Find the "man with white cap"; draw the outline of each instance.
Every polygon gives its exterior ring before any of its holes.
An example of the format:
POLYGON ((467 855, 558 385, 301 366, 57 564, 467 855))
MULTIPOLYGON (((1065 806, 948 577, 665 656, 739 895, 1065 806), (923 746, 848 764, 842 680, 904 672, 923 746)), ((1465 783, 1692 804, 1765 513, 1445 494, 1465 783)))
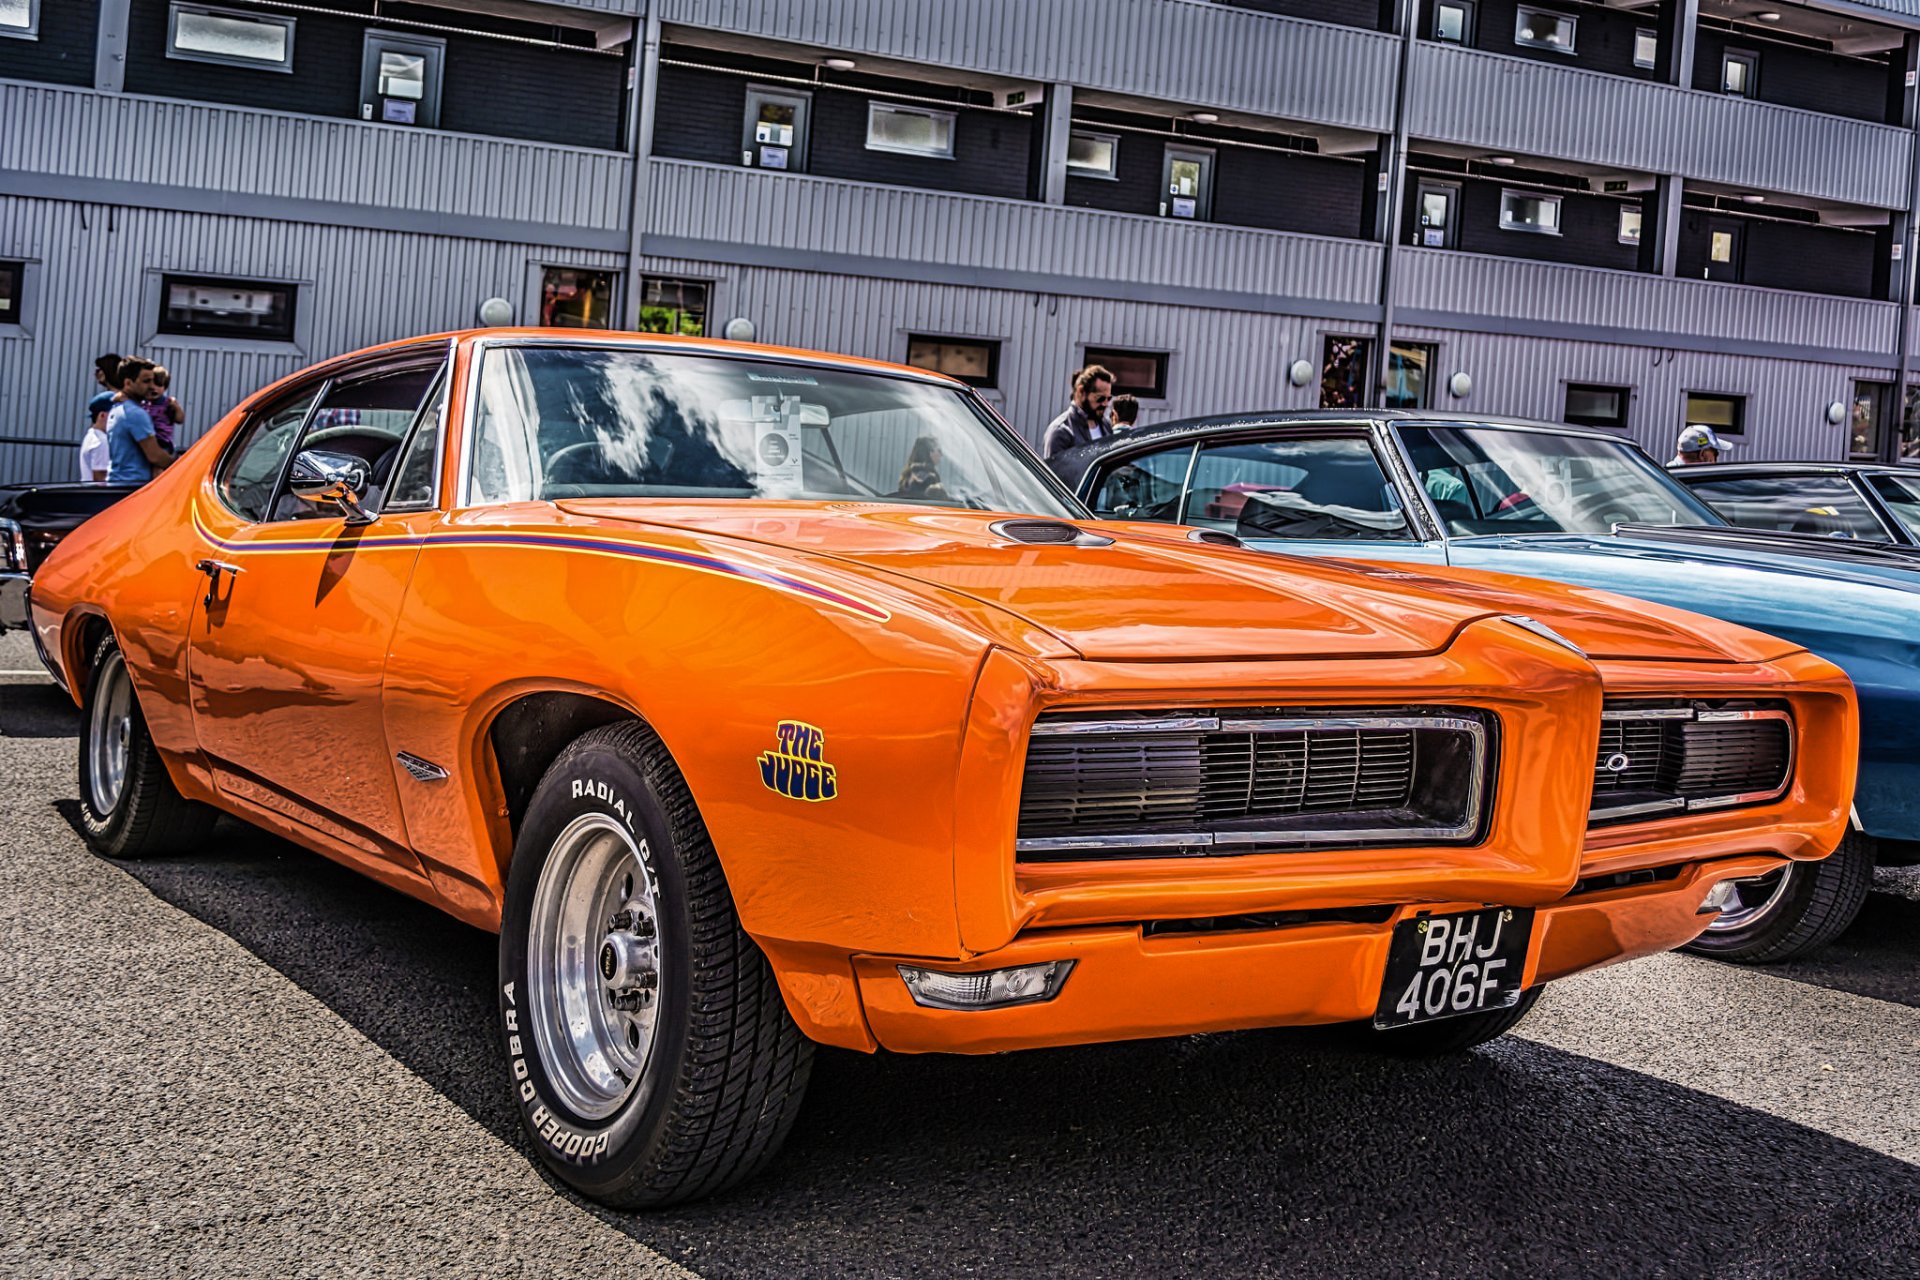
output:
POLYGON ((1710 426, 1699 424, 1690 424, 1683 429, 1677 440, 1675 457, 1666 465, 1670 468, 1716 462, 1722 453, 1729 451, 1730 447, 1710 426))

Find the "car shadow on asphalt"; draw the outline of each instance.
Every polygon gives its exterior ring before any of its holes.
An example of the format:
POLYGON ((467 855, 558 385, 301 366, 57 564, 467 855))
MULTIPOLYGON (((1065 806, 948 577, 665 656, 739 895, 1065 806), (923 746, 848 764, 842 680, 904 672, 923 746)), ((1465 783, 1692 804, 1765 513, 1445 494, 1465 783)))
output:
MULTIPOLYGON (((945 1274, 1178 1275, 1485 1273, 1588 1275, 1908 1274, 1920 1237, 1920 1169, 1708 1095, 1515 1039, 1445 1061, 1403 1063, 1356 1051, 1333 1033, 1250 1032, 968 1058, 820 1052, 808 1101, 782 1156, 756 1181, 707 1202, 645 1215, 588 1210, 707 1277, 945 1274)), ((223 932, 305 989, 528 1159, 492 1036, 493 938, 250 827, 223 820, 202 857, 121 864, 157 895, 223 932)))
POLYGON ((1837 940, 1804 959, 1763 967, 1762 972, 1838 991, 1920 1007, 1920 897, 1891 892, 1870 893, 1857 919, 1837 940))
POLYGON ((21 738, 76 738, 79 726, 79 714, 72 700, 57 686, 45 681, 20 682, 0 681, 0 737, 21 738))

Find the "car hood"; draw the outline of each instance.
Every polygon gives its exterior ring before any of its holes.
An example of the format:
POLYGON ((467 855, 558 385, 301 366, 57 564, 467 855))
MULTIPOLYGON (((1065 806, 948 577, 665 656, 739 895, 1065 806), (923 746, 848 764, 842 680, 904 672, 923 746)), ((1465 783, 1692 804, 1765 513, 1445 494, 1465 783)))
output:
POLYGON ((1382 582, 1410 582, 1430 589, 1445 590, 1504 613, 1524 615, 1548 626, 1593 658, 1630 661, 1711 662, 1765 662, 1802 649, 1800 644, 1713 617, 1601 589, 1488 570, 1397 562, 1365 565, 1365 571, 1382 582))
POLYGON ((662 503, 656 500, 566 500, 556 504, 571 516, 667 528, 777 548, 797 560, 823 559, 863 576, 1016 617, 1088 659, 1122 661, 1401 656, 1442 651, 1465 624, 1508 607, 1464 598, 1439 584, 1387 581, 1340 562, 1288 557, 1282 566, 1266 553, 1193 543, 1175 528, 1075 522, 1100 537, 1081 545, 1027 544, 994 529, 995 523, 1027 517, 884 504, 662 503))

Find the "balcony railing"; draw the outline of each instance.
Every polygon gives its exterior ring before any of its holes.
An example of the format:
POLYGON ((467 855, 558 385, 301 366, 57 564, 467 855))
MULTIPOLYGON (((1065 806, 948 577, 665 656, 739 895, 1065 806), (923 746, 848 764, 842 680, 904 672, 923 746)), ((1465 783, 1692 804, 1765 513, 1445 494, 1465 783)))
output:
POLYGON ((1883 208, 1905 208, 1910 136, 1906 130, 1659 83, 1424 41, 1417 43, 1409 117, 1413 137, 1490 149, 1724 183, 1748 189, 1813 196, 1883 208))
POLYGON ((0 81, 0 172, 144 184, 208 193, 341 203, 391 211, 486 218, 603 231, 623 229, 629 197, 631 159, 624 153, 557 146, 552 144, 414 129, 227 106, 0 81))

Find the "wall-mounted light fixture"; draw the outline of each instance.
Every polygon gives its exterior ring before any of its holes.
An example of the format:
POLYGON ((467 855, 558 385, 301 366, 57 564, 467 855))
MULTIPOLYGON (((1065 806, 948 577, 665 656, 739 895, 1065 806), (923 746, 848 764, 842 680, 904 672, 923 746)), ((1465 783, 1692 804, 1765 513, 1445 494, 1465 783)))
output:
POLYGON ((1291 364, 1288 373, 1289 380, 1294 387, 1301 388, 1307 387, 1313 376, 1313 366, 1307 359, 1299 359, 1291 364))
POLYGON ((483 300, 478 307, 478 317, 481 324, 488 327, 499 327, 511 324, 514 318, 513 306, 507 299, 496 296, 483 300))
POLYGON ((1840 401, 1834 401, 1827 406, 1825 412, 1826 419, 1830 425, 1839 426, 1845 421, 1847 414, 1847 409, 1844 403, 1840 401))
POLYGON ((1455 398, 1465 398, 1471 393, 1473 386, 1473 381, 1470 375, 1464 371, 1456 371, 1449 380, 1448 389, 1455 398))
POLYGON ((820 65, 826 69, 843 72, 854 70, 857 65, 856 60, 849 58, 836 56, 823 59, 820 65))
POLYGON ((756 333, 755 325, 746 317, 736 317, 727 321, 722 330, 722 336, 729 341, 750 342, 754 340, 756 333))

